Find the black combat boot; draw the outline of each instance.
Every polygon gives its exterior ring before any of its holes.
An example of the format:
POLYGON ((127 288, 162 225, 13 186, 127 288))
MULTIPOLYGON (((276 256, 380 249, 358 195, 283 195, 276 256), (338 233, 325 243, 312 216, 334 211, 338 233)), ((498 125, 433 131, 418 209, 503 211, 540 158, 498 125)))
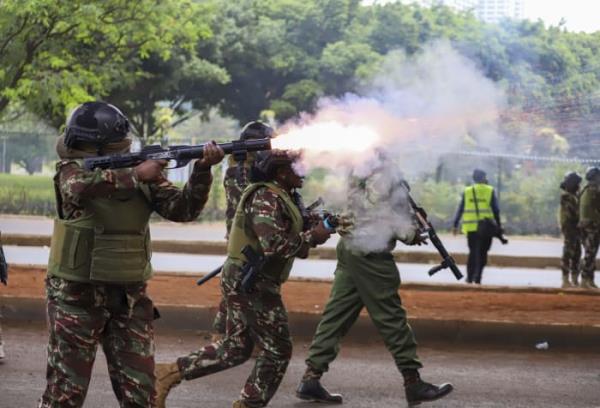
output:
POLYGON ((296 396, 301 399, 316 402, 320 402, 340 404, 344 401, 341 394, 331 394, 321 384, 319 379, 313 378, 311 379, 303 379, 299 385, 296 392, 296 396))
POLYGON ((447 383, 440 385, 436 385, 428 383, 422 380, 417 370, 415 369, 407 369, 402 371, 407 402, 410 407, 418 405, 422 402, 433 401, 441 398, 449 394, 453 390, 453 386, 451 384, 447 383))

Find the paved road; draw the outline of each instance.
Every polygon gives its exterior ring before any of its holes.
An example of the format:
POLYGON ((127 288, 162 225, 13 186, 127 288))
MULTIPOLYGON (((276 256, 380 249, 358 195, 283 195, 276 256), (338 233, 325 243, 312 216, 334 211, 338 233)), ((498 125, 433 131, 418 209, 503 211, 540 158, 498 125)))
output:
MULTIPOLYGON (((484 284, 524 287, 561 287, 561 272, 557 269, 497 268, 490 267, 485 270, 483 280, 484 284)), ((167 222, 151 223, 152 234, 155 239, 170 240, 205 240, 216 241, 223 240, 225 229, 222 223, 203 224, 199 223, 180 224, 167 222)), ((223 257, 198 255, 155 253, 153 257, 153 264, 156 270, 196 273, 204 273, 212 270, 223 262, 223 257)), ((560 256, 562 249, 562 240, 550 238, 514 238, 505 246, 495 242, 490 253, 497 254, 519 256, 560 256)), ((52 230, 52 220, 42 217, 28 217, 0 215, 0 231, 7 233, 50 235, 52 230)), ((398 264, 403 281, 423 283, 452 283, 456 282, 450 272, 442 272, 431 278, 426 273, 430 266, 419 264, 398 264)), ((326 279, 330 279, 335 268, 335 261, 323 260, 296 260, 291 276, 326 279)), ((17 264, 35 264, 44 265, 48 258, 48 249, 36 247, 19 247, 7 246, 5 248, 8 261, 17 264)), ((468 253, 465 237, 447 235, 442 238, 450 253, 468 253)), ((432 245, 413 247, 399 245, 398 249, 409 251, 436 251, 432 245)), ((325 245, 334 246, 339 237, 335 236, 325 245)))
MULTIPOLYGON (((600 354, 565 354, 552 351, 520 350, 468 350, 421 347, 420 354, 426 368, 421 372, 425 378, 438 382, 451 380, 456 388, 454 393, 437 403, 423 404, 422 407, 473 408, 556 408, 560 407, 585 408, 600 407, 600 354)), ((400 377, 382 344, 375 343, 370 347, 346 346, 324 381, 329 388, 345 395, 345 408, 373 408, 406 407, 400 377)), ((41 326, 7 326, 4 331, 9 359, 0 368, 0 408, 33 407, 45 385, 45 332, 41 326)), ((168 402, 170 408, 217 408, 230 407, 250 370, 250 364, 190 382, 186 382, 174 390, 168 402)), ((292 395, 303 370, 303 359, 306 354, 306 343, 295 343, 294 357, 280 389, 270 406, 277 408, 287 407, 308 408, 317 406, 301 402, 292 395)), ((100 351, 85 407, 111 408, 117 406, 110 387, 103 356, 100 351)), ((157 339, 157 355, 159 361, 171 360, 195 348, 205 342, 198 336, 183 333, 176 335, 159 335, 157 339)))
MULTIPOLYGON (((167 240, 197 240, 224 241, 225 229, 224 223, 192 223, 182 224, 166 222, 156 222, 151 224, 151 232, 154 239, 167 240)), ((554 238, 538 238, 518 237, 511 238, 508 245, 501 245, 496 239, 490 252, 491 254, 521 256, 548 256, 557 257, 562 255, 562 240, 554 238)), ((52 220, 44 217, 0 215, 0 229, 3 233, 45 235, 52 235, 52 220)), ((448 250, 452 253, 468 253, 465 236, 442 235, 441 237, 448 250)), ((434 252, 435 248, 431 245, 414 247, 400 246, 396 248, 405 251, 429 251, 434 252)), ((329 246, 336 246, 338 236, 334 236, 324 245, 329 246)))
MULTIPOLYGON (((561 287, 561 272, 557 269, 538 269, 489 267, 484 270, 483 284, 517 287, 561 287)), ((153 253, 152 264, 157 271, 169 271, 195 274, 208 272, 222 264, 224 256, 196 255, 164 253, 153 253)), ((431 265, 422 264, 400 263, 398 265, 403 282, 420 283, 458 283, 449 271, 442 271, 432 277, 427 276, 427 272, 431 265)), ((333 279, 336 261, 332 260, 299 260, 295 261, 291 274, 292 277, 327 279, 333 279)), ((28 264, 45 265, 48 258, 49 248, 5 246, 6 259, 12 264, 28 264)), ((600 282, 600 272, 596 272, 597 276, 596 282, 600 282)), ((466 269, 463 264, 460 269, 465 273, 466 269)))

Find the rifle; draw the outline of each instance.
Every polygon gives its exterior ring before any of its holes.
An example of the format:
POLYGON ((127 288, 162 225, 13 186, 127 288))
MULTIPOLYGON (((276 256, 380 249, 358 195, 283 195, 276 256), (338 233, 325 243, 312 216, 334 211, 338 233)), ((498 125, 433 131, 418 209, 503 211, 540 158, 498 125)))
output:
MULTIPOLYGON (((204 150, 204 145, 180 145, 163 148, 159 145, 151 145, 145 147, 139 152, 93 157, 84 159, 84 168, 87 170, 93 170, 97 168, 104 169, 116 169, 120 168, 133 167, 147 160, 160 160, 175 161, 175 166, 171 168, 178 168, 186 165, 193 159, 202 158, 204 150)), ((241 155, 250 152, 267 150, 271 149, 271 139, 251 139, 249 140, 237 140, 230 142, 217 144, 227 154, 241 155)))
POLYGON ((8 267, 4 253, 1 243, 0 244, 0 282, 2 282, 5 286, 7 285, 8 275, 8 267))
MULTIPOLYGON (((257 272, 263 267, 266 260, 264 256, 259 254, 250 246, 246 245, 241 252, 245 256, 247 261, 242 268, 242 280, 241 285, 243 293, 249 293, 252 289, 257 272)), ((197 285, 201 285, 218 275, 222 270, 223 266, 220 266, 197 281, 197 285)))
MULTIPOLYGON (((304 224, 303 230, 306 231, 314 226, 315 220, 314 214, 317 207, 325 203, 321 196, 319 198, 305 208, 302 197, 298 192, 294 192, 292 198, 300 210, 304 224)), ((339 216, 323 209, 317 212, 318 219, 322 220, 325 227, 334 232, 339 224, 339 216)))
POLYGON ((454 259, 450 255, 439 238, 432 224, 428 221, 426 212, 423 208, 417 205, 410 194, 410 187, 406 181, 403 179, 401 183, 406 191, 409 203, 415 213, 416 218, 420 225, 422 232, 427 234, 432 243, 438 251, 442 258, 442 262, 438 265, 435 266, 428 271, 429 276, 431 276, 443 269, 449 268, 453 273, 457 280, 462 279, 463 275, 458 268, 454 259))
POLYGON ((197 284, 198 286, 202 285, 216 276, 222 271, 223 265, 220 266, 198 280, 197 279, 197 284))
MULTIPOLYGON (((246 257, 247 261, 242 268, 242 280, 241 285, 243 293, 248 293, 251 291, 257 272, 264 266, 265 260, 265 256, 258 254, 251 246, 247 245, 240 252, 246 257)), ((223 265, 217 268, 197 281, 197 285, 201 285, 205 283, 216 276, 222 271, 223 265)))
POLYGON ((242 279, 241 286, 243 293, 248 293, 252 290, 257 273, 262 269, 267 259, 262 254, 257 253, 251 246, 247 245, 241 250, 242 254, 246 257, 247 261, 244 265, 242 269, 242 279))

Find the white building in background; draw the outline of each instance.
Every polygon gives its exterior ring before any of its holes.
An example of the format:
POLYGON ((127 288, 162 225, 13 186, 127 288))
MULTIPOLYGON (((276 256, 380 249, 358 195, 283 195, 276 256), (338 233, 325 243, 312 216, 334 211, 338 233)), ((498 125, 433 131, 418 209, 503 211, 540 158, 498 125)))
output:
POLYGON ((496 23, 504 18, 519 19, 525 18, 524 13, 524 4, 525 0, 400 0, 404 3, 416 3, 423 6, 444 5, 462 11, 472 11, 477 18, 489 23, 496 23))
POLYGON ((412 3, 416 3, 422 6, 429 7, 435 5, 443 5, 457 9, 462 11, 475 10, 480 0, 401 0, 401 2, 407 4, 412 3))
POLYGON ((496 23, 505 18, 517 19, 521 19, 525 18, 524 13, 524 0, 479 0, 478 5, 475 10, 475 13, 478 18, 486 22, 492 23, 496 23))

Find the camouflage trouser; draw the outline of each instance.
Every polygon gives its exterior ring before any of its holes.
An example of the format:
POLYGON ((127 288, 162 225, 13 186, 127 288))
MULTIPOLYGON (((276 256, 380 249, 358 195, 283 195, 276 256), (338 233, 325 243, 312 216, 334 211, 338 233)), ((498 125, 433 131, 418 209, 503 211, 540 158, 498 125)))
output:
POLYGON ((579 276, 581 260, 581 237, 579 231, 563 231, 564 239, 563 252, 561 264, 561 268, 564 276, 567 277, 570 275, 575 279, 579 276))
POLYGON ((153 323, 154 311, 152 302, 146 294, 146 284, 118 285, 100 285, 74 282, 54 277, 46 280, 49 335, 47 371, 47 386, 38 407, 47 408, 81 407, 85 399, 95 358, 97 345, 101 344, 105 353, 112 386, 121 407, 148 407, 154 402, 154 356, 153 323))
POLYGON ((213 323, 213 332, 224 335, 226 332, 226 325, 227 307, 227 303, 224 297, 222 297, 213 323))
POLYGON ((582 228, 582 238, 584 250, 584 253, 582 269, 582 278, 594 281, 594 275, 596 263, 596 258, 600 242, 600 226, 596 225, 590 225, 582 228))
POLYGON ((237 267, 230 265, 223 268, 222 290, 227 307, 226 326, 226 335, 222 340, 204 347, 197 351, 178 359, 178 365, 186 381, 224 370, 242 364, 250 358, 255 344, 260 351, 253 369, 241 393, 244 403, 249 407, 265 407, 277 390, 283 378, 292 354, 292 345, 289 332, 287 313, 276 285, 261 281, 257 282, 254 292, 244 295, 238 286, 241 279, 237 267))

